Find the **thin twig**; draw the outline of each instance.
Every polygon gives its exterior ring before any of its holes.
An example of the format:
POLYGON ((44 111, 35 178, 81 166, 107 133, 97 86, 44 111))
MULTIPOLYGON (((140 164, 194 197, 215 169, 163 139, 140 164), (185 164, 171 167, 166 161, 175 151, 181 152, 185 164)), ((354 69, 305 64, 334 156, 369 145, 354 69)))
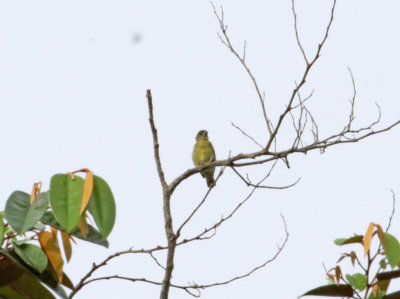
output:
POLYGON ((392 197, 393 201, 392 206, 392 212, 390 216, 388 224, 386 228, 386 234, 389 230, 392 222, 393 217, 395 213, 395 209, 396 197, 394 192, 391 188, 392 197))
POLYGON ((302 53, 304 59, 307 65, 309 64, 308 60, 302 45, 300 41, 299 36, 297 24, 297 15, 295 9, 295 0, 292 0, 292 10, 294 18, 294 25, 296 37, 297 43, 302 53))
POLYGON ((289 236, 285 219, 283 215, 281 213, 281 216, 283 220, 285 231, 285 239, 281 245, 278 245, 278 249, 274 256, 261 264, 255 267, 246 273, 238 276, 236 276, 228 280, 220 282, 208 284, 205 284, 201 285, 197 284, 185 286, 185 287, 189 288, 198 289, 203 289, 218 286, 229 284, 235 281, 249 276, 258 270, 264 267, 276 259, 282 251, 286 244, 288 240, 289 236))
POLYGON ((328 37, 329 32, 333 21, 336 4, 336 0, 334 0, 333 3, 330 20, 326 29, 325 35, 322 41, 319 45, 316 53, 312 61, 308 63, 304 72, 301 80, 299 84, 293 91, 291 97, 287 106, 283 113, 280 116, 277 124, 275 127, 275 129, 271 135, 266 148, 268 150, 272 143, 279 130, 282 123, 287 114, 292 108, 292 104, 295 97, 298 92, 305 83, 310 70, 320 56, 321 51, 328 37))
POLYGON ((166 268, 162 265, 161 264, 158 260, 153 254, 151 251, 149 254, 150 256, 155 262, 158 266, 164 270, 166 270, 166 268))
MULTIPOLYGON (((206 193, 203 198, 197 206, 191 213, 183 223, 181 224, 176 233, 176 237, 179 238, 181 231, 183 228, 190 220, 194 215, 200 208, 203 205, 211 191, 213 188, 211 187, 213 186, 209 187, 206 193)), ((224 172, 226 166, 224 167, 222 167, 216 179, 215 178, 215 183, 217 182, 224 172)))
POLYGON ((231 121, 232 126, 239 130, 240 132, 251 140, 262 149, 264 148, 261 144, 256 141, 253 137, 248 134, 239 127, 232 122, 231 121))
POLYGON ((234 55, 240 62, 252 81, 257 93, 260 104, 263 114, 264 119, 269 133, 272 134, 272 128, 270 124, 270 121, 267 115, 265 104, 265 99, 262 94, 259 87, 255 77, 252 72, 247 65, 245 61, 246 43, 245 43, 243 56, 241 57, 238 53, 234 48, 227 33, 227 27, 224 22, 224 11, 221 5, 221 16, 217 13, 215 5, 211 1, 210 3, 213 8, 214 14, 218 20, 219 24, 223 37, 218 33, 220 40, 234 55))

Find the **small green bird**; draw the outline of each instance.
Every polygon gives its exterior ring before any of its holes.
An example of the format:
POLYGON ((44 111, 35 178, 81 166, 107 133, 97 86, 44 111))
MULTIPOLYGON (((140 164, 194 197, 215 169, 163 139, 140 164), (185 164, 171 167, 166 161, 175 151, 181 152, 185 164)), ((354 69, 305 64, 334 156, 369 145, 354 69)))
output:
MULTIPOLYGON (((203 166, 208 163, 213 162, 217 159, 215 153, 212 143, 208 140, 208 132, 205 130, 200 130, 196 136, 196 143, 193 150, 192 155, 192 159, 196 167, 203 166)), ((214 176, 215 166, 214 166, 200 172, 202 177, 206 178, 207 186, 210 187, 214 184, 214 176)))

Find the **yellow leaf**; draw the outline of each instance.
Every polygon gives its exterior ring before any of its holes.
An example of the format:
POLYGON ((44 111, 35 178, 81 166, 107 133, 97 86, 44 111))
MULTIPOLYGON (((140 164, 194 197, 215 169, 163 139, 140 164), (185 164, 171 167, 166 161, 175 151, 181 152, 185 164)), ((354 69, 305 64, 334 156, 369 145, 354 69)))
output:
POLYGON ((42 182, 37 182, 39 183, 34 183, 32 189, 30 197, 30 204, 31 204, 35 201, 36 201, 40 193, 42 185, 42 182))
POLYGON ((376 225, 378 236, 379 238, 383 249, 386 251, 386 242, 385 238, 384 233, 381 226, 379 225, 380 224, 376 225))
POLYGON ((86 219, 86 217, 83 217, 81 221, 78 225, 79 228, 84 239, 86 239, 86 237, 89 231, 89 229, 86 219))
POLYGON ((366 256, 369 251, 373 234, 373 232, 375 224, 371 222, 369 225, 366 233, 363 240, 364 250, 364 256, 366 256))
POLYGON ((78 172, 84 172, 87 174, 86 175, 84 183, 82 197, 80 210, 80 214, 82 214, 86 208, 89 202, 92 193, 93 187, 93 174, 89 169, 83 168, 68 174, 72 175, 78 172))
POLYGON ((57 240, 52 233, 46 231, 38 233, 39 242, 43 250, 46 254, 52 266, 56 273, 58 281, 60 284, 62 282, 63 274, 63 262, 59 246, 57 240))
POLYGON ((68 263, 70 259, 72 254, 72 248, 70 240, 70 236, 68 233, 61 231, 61 235, 64 251, 64 252, 68 263))
POLYGON ((85 210, 87 206, 91 196, 93 188, 93 173, 89 170, 87 168, 86 173, 86 175, 84 183, 83 190, 81 206, 80 213, 82 214, 84 210, 85 210))

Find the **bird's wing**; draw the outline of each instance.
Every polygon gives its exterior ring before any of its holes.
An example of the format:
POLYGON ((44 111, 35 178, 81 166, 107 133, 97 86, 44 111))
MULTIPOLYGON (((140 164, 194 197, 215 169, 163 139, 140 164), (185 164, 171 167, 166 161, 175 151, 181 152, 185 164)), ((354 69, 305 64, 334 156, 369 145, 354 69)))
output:
POLYGON ((210 143, 211 148, 212 152, 212 156, 211 161, 212 162, 216 161, 216 156, 215 151, 212 144, 210 143))

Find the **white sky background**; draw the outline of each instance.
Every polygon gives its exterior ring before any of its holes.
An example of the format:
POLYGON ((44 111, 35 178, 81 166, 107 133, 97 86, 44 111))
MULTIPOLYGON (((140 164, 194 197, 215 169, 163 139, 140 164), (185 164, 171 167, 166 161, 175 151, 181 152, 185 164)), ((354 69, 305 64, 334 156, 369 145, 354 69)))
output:
MULTIPOLYGON (((171 180, 192 166, 191 155, 195 135, 199 129, 207 129, 219 159, 226 158, 230 150, 233 154, 258 150, 256 146, 230 125, 232 120, 263 143, 267 137, 255 91, 247 75, 233 55, 221 44, 217 36, 218 25, 208 1, 97 1, 0 1, 0 95, 1 169, 0 206, 4 207, 7 197, 15 190, 30 191, 33 182, 42 181, 47 190, 51 175, 87 167, 108 181, 114 193, 117 205, 117 221, 109 239, 109 250, 82 241, 75 245, 72 259, 65 269, 75 284, 90 268, 93 262, 99 262, 110 254, 133 246, 139 248, 166 244, 163 227, 161 190, 155 167, 145 91, 150 87, 153 93, 155 120, 159 133, 162 161, 167 180, 171 180)), ((392 203, 390 188, 400 197, 398 140, 400 128, 355 144, 334 146, 321 156, 318 152, 290 157, 290 170, 281 163, 267 184, 286 185, 301 177, 300 183, 289 191, 259 190, 237 215, 220 228, 213 239, 177 248, 173 282, 180 285, 192 280, 199 284, 221 281, 246 272, 275 254, 276 244, 283 241, 284 233, 280 213, 285 215, 290 235, 287 247, 276 261, 250 277, 229 285, 203 291, 202 298, 294 298, 312 288, 325 283, 323 261, 330 268, 345 249, 334 246, 333 239, 364 232, 371 220, 386 226, 392 203)), ((382 106, 382 127, 400 118, 398 92, 400 61, 400 25, 398 1, 339 1, 331 33, 319 60, 311 72, 303 93, 316 89, 309 106, 318 121, 321 137, 338 132, 347 120, 352 87, 347 67, 352 68, 357 87, 356 125, 365 125, 376 118, 375 100, 382 106)), ((231 39, 239 51, 247 39, 247 62, 267 96, 267 106, 275 122, 287 102, 295 82, 303 74, 304 62, 295 40, 290 0, 272 1, 230 1, 215 2, 223 5, 231 39)), ((250 190, 228 169, 205 205, 183 233, 190 236, 213 224, 230 211, 250 190)), ((297 2, 300 36, 308 56, 314 55, 329 18, 331 1, 305 0, 297 2)), ((159 287, 113 280, 94 283, 84 288, 75 298, 159 298, 159 287)), ((207 191, 205 182, 198 174, 183 183, 174 194, 172 205, 175 228, 182 222, 207 191)), ((125 256, 115 260, 96 275, 116 274, 162 280, 163 274, 148 256, 125 256)), ((269 169, 264 165, 246 171, 255 181, 269 169)), ((400 216, 397 212, 393 221, 392 233, 400 238, 400 216)), ((190 298, 183 291, 171 289, 170 298, 190 298)), ((279 136, 282 147, 292 135, 286 128, 279 136)))

